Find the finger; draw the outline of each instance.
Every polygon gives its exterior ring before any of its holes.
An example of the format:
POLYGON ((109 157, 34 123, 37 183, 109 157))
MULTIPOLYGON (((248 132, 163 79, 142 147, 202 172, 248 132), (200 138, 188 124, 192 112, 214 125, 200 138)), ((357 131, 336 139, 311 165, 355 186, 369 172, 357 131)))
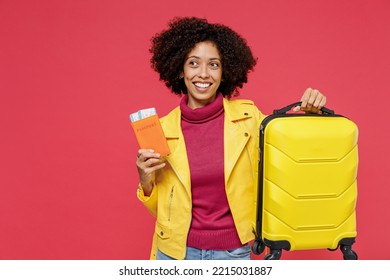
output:
POLYGON ((301 99, 301 109, 302 107, 304 108, 306 107, 309 100, 312 89, 311 88, 307 88, 304 93, 301 99))
POLYGON ((140 160, 137 160, 136 164, 139 170, 143 172, 147 172, 146 170, 149 168, 160 164, 164 162, 160 159, 152 158, 150 158, 144 161, 140 160))
POLYGON ((323 96, 319 94, 315 100, 314 99, 313 107, 320 108, 321 101, 323 97, 321 97, 323 96))
POLYGON ((161 168, 165 167, 166 163, 164 161, 163 163, 156 165, 155 165, 151 167, 147 168, 147 171, 151 173, 156 171, 157 170, 161 169, 161 168))
POLYGON ((154 153, 154 150, 150 149, 139 149, 137 153, 137 157, 141 157, 139 156, 152 153, 154 153))
POLYGON ((325 105, 326 101, 326 97, 320 92, 318 90, 318 94, 313 104, 313 107, 311 109, 311 113, 317 113, 322 114, 321 108, 325 105))
POLYGON ((319 95, 319 91, 315 89, 313 90, 311 90, 308 100, 306 108, 307 107, 311 108, 310 107, 314 106, 315 101, 318 95, 319 95))
POLYGON ((300 111, 301 107, 302 106, 297 106, 293 108, 293 111, 296 112, 300 111))
POLYGON ((327 100, 326 96, 322 96, 322 98, 320 102, 319 107, 321 108, 325 106, 327 100))
POLYGON ((160 159, 153 158, 149 158, 148 160, 144 162, 145 164, 145 166, 150 167, 160 164, 164 162, 164 160, 160 159))
POLYGON ((162 156, 158 153, 155 153, 154 150, 150 149, 139 149, 137 155, 137 160, 144 161, 150 158, 159 158, 162 156))

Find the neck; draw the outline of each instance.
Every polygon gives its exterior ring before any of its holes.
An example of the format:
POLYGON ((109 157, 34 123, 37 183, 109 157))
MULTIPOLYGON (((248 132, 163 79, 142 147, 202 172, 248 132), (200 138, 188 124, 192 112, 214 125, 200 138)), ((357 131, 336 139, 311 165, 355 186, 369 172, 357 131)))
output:
POLYGON ((192 98, 191 99, 189 95, 188 98, 187 106, 192 109, 195 109, 204 107, 211 103, 216 99, 216 95, 214 95, 211 99, 203 100, 196 100, 192 98))

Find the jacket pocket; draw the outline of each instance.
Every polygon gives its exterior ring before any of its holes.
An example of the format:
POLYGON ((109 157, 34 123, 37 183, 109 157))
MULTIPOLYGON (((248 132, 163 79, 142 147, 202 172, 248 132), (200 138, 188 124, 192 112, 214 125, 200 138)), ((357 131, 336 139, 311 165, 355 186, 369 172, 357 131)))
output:
POLYGON ((162 225, 157 222, 156 225, 155 231, 157 236, 161 239, 166 240, 164 239, 169 239, 171 236, 171 232, 173 231, 169 228, 162 225))

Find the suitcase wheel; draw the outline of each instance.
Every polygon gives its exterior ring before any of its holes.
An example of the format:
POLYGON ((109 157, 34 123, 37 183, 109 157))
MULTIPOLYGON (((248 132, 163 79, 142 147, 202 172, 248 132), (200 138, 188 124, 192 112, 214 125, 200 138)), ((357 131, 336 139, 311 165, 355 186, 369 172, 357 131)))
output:
POLYGON ((282 254, 282 250, 280 249, 270 249, 270 253, 265 256, 264 259, 267 260, 278 260, 280 259, 282 254))
POLYGON ((257 255, 259 255, 263 252, 265 248, 265 243, 260 240, 255 240, 253 244, 252 245, 252 252, 257 255))
POLYGON ((357 260, 358 258, 358 257, 357 253, 352 250, 352 246, 348 245, 340 245, 340 250, 342 251, 344 260, 357 260))

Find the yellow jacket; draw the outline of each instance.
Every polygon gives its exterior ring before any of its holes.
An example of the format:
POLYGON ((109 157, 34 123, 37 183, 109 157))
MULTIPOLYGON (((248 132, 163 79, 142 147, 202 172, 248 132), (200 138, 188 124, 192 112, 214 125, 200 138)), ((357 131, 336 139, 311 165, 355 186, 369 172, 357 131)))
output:
MULTIPOLYGON (((150 258, 155 260, 157 248, 166 254, 176 259, 184 259, 186 252, 187 235, 191 224, 192 210, 190 178, 190 173, 184 139, 181 129, 181 108, 177 107, 160 120, 171 151, 170 155, 166 157, 167 164, 164 168, 156 172, 153 191, 148 198, 139 187, 137 193, 138 197, 156 219, 155 231, 153 241, 152 250, 150 258)), ((264 117, 251 100, 235 100, 231 101, 224 98, 223 102, 225 115, 224 124, 224 146, 225 178, 226 193, 236 228, 242 244, 249 242, 254 238, 256 215, 258 172, 257 168, 259 155, 259 130, 260 122, 264 117)))

